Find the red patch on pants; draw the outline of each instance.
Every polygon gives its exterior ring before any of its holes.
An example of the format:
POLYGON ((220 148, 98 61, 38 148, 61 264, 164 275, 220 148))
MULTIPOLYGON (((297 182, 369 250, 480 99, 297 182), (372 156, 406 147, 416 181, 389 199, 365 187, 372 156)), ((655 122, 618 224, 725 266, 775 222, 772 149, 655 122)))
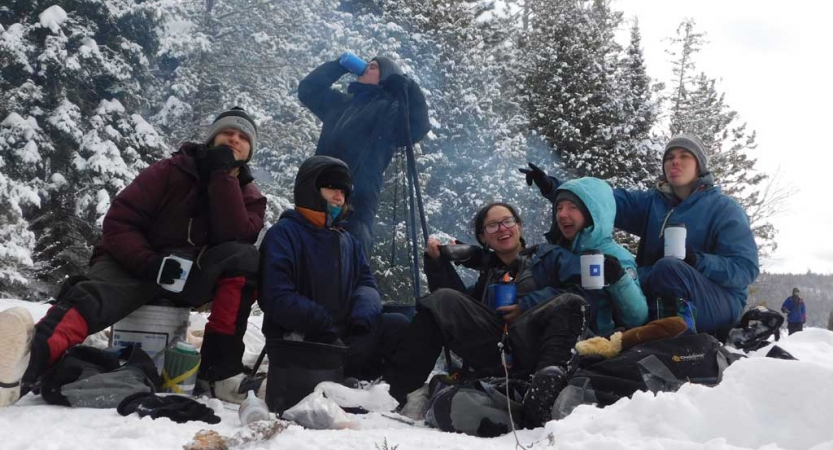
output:
POLYGON ((217 285, 210 314, 205 329, 206 333, 211 332, 228 335, 234 335, 236 331, 237 318, 240 308, 240 303, 242 300, 242 291, 247 279, 243 276, 229 278, 222 278, 217 281, 217 285))
POLYGON ((55 363, 63 355, 66 350, 72 346, 82 343, 88 334, 88 326, 86 321, 75 308, 71 308, 61 319, 51 336, 46 340, 50 351, 50 356, 49 360, 50 364, 55 363))

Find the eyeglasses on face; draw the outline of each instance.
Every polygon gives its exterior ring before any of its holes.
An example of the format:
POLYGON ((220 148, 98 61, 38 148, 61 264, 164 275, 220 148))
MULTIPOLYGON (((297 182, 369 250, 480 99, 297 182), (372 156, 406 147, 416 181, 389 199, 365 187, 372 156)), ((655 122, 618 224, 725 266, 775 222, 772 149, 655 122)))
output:
POLYGON ((518 223, 514 217, 508 217, 498 222, 492 222, 484 225, 483 229, 486 233, 491 234, 497 233, 499 231, 501 224, 504 228, 509 229, 515 227, 518 223))

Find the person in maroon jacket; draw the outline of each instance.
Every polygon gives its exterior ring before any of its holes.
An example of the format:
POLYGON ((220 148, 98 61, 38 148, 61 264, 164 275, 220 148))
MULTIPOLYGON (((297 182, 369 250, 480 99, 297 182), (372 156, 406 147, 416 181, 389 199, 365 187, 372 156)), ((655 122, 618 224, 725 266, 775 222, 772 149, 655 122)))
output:
POLYGON ((11 313, 5 319, 8 333, 19 336, 30 335, 31 345, 6 346, 0 357, 10 368, 29 358, 24 375, 7 375, 0 383, 0 400, 0 405, 13 403, 36 385, 38 378, 72 346, 80 343, 89 335, 105 329, 147 303, 163 298, 177 305, 198 306, 212 302, 201 350, 202 359, 197 380, 211 389, 211 393, 222 400, 241 403, 248 389, 259 390, 261 381, 245 376, 241 359, 245 349, 243 338, 251 308, 255 299, 259 257, 254 244, 263 226, 266 199, 255 186, 247 164, 257 150, 257 130, 254 121, 239 107, 219 114, 209 129, 204 143, 184 143, 176 153, 144 169, 133 182, 116 196, 104 219, 102 240, 94 249, 87 277, 75 277, 64 283, 54 305, 33 329, 26 329, 26 321, 11 313), (182 293, 165 291, 158 283, 169 284, 182 275, 183 269, 177 260, 163 259, 171 254, 194 261, 182 293))

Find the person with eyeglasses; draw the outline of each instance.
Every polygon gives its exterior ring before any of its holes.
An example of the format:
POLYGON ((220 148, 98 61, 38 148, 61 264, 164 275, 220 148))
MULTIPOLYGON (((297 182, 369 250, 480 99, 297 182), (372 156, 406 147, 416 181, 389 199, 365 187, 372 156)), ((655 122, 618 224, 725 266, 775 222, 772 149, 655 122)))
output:
POLYGON ((404 405, 408 394, 419 389, 431 372, 444 346, 463 359, 465 376, 503 376, 504 368, 498 346, 501 342, 511 348, 513 364, 509 371, 513 378, 523 378, 531 382, 522 406, 522 425, 531 428, 540 427, 550 419, 553 402, 575 368, 574 345, 587 336, 589 308, 580 285, 580 269, 578 258, 563 248, 548 244, 526 248, 523 236, 523 223, 515 208, 507 203, 492 203, 480 209, 473 221, 473 231, 482 248, 476 265, 480 276, 470 288, 464 284, 436 239, 428 239, 425 259, 425 268, 431 294, 418 300, 415 317, 407 329, 401 345, 388 364, 384 378, 391 385, 390 394, 404 405), (494 308, 490 285, 514 283, 517 302, 494 308))

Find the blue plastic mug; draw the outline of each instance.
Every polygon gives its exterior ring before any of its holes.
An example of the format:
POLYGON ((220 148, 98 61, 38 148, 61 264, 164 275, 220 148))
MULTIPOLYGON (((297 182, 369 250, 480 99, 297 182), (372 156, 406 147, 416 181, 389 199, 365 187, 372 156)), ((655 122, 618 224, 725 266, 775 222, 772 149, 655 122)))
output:
POLYGON ((358 76, 362 75, 365 71, 368 65, 368 63, 363 60, 355 55, 349 52, 344 52, 341 56, 339 60, 340 65, 342 66, 352 73, 358 76))
POLYGON ((513 283, 496 283, 488 286, 489 304, 492 309, 496 309, 500 307, 512 305, 516 303, 517 291, 516 285, 513 283))

